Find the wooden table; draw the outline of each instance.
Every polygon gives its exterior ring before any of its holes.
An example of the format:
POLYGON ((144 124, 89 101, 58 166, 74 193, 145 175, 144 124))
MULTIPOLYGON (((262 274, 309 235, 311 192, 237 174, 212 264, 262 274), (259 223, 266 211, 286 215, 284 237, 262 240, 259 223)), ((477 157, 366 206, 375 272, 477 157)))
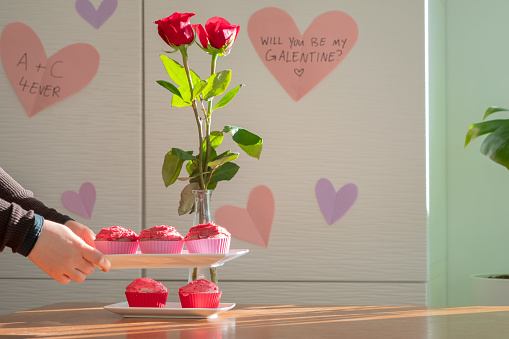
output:
POLYGON ((402 338, 416 339, 425 338, 487 338, 509 338, 509 307, 466 307, 435 309, 410 306, 309 306, 279 305, 275 306, 253 305, 238 305, 233 309, 223 313, 214 319, 166 319, 126 318, 103 309, 101 303, 58 303, 47 306, 0 316, 0 338, 127 338, 131 339, 140 338, 158 339, 163 338, 197 339, 256 338, 334 338, 349 339, 368 338, 372 339, 383 338, 397 339, 402 338))

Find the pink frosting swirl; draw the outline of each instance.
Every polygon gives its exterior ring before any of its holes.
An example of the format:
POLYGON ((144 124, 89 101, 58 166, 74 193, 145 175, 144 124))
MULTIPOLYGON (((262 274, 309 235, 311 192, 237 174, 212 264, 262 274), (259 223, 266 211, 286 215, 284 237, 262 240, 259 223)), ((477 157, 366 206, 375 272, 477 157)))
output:
POLYGON ((182 295, 187 295, 190 293, 211 293, 218 292, 218 286, 214 283, 208 280, 204 279, 198 279, 191 282, 186 285, 179 288, 179 293, 184 294, 182 295))
POLYGON ((167 292, 167 288, 160 282, 154 280, 150 278, 137 278, 130 284, 126 288, 126 292, 130 292, 151 293, 162 293, 167 292))
POLYGON ((230 238, 231 234, 223 227, 216 225, 213 223, 203 224, 197 225, 191 228, 184 239, 186 241, 190 240, 207 239, 211 239, 230 238))
POLYGON ((178 241, 183 240, 183 237, 174 227, 165 225, 161 225, 159 226, 155 226, 151 228, 147 229, 141 231, 139 238, 140 241, 151 240, 159 240, 178 241))
POLYGON ((133 241, 138 241, 138 235, 133 231, 129 229, 124 228, 120 226, 113 226, 108 228, 104 228, 96 235, 96 240, 101 240, 116 241, 122 239, 133 241))

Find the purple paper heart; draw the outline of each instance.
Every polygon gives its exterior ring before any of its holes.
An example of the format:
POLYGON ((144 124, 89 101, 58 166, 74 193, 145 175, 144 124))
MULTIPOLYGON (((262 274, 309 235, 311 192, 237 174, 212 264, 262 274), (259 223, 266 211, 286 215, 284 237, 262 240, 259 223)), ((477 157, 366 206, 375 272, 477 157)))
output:
POLYGON ((76 9, 80 16, 84 19, 95 28, 97 29, 103 25, 110 16, 114 13, 116 9, 118 4, 118 0, 103 0, 97 10, 89 0, 77 0, 75 4, 76 9))
POLYGON ((67 191, 62 194, 62 202, 67 209, 72 212, 85 218, 89 219, 91 218, 96 199, 96 192, 95 188, 93 184, 89 182, 84 182, 81 186, 78 193, 71 191, 67 191))
POLYGON ((321 177, 316 184, 315 189, 315 194, 322 214, 329 225, 331 225, 344 215, 351 207, 357 199, 358 189, 356 185, 351 183, 344 185, 337 193, 335 190, 331 182, 327 179, 321 177))

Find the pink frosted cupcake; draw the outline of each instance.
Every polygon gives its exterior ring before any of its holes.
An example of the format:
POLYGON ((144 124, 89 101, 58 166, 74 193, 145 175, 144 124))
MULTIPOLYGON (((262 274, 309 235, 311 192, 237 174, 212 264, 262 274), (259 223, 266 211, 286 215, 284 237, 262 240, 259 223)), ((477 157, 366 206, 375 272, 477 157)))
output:
POLYGON ((203 224, 197 225, 191 228, 184 239, 187 248, 189 253, 219 253, 224 254, 229 252, 231 235, 226 229, 213 223, 203 224))
POLYGON ((129 307, 151 307, 164 308, 166 304, 168 293, 167 288, 162 283, 149 278, 137 278, 130 284, 126 288, 125 294, 129 305, 129 307))
POLYGON ((182 253, 184 242, 182 235, 172 226, 160 225, 162 226, 156 226, 141 231, 139 238, 139 244, 141 252, 145 254, 157 254, 161 253, 176 254, 182 253))
POLYGON ((103 228, 96 237, 94 243, 97 249, 104 254, 136 254, 138 247, 138 235, 134 231, 124 228, 120 226, 114 226, 107 228, 103 228))
POLYGON ((218 286, 214 283, 208 280, 204 279, 198 279, 193 281, 186 285, 179 288, 179 296, 181 303, 182 308, 218 308, 222 292, 218 290, 218 286))

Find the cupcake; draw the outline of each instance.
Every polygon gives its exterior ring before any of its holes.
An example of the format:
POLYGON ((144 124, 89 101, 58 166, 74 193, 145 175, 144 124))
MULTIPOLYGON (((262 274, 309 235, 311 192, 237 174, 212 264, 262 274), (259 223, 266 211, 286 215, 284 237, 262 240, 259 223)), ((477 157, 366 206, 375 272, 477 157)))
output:
POLYGON ((129 307, 151 307, 164 308, 166 304, 168 293, 167 288, 162 283, 149 278, 137 278, 130 284, 126 288, 125 294, 129 305, 129 307))
POLYGON ((139 236, 139 246, 142 253, 146 254, 150 253, 155 254, 161 253, 178 254, 182 253, 184 242, 182 235, 172 226, 160 225, 162 226, 155 226, 148 229, 142 230, 139 236))
POLYGON ((218 290, 218 286, 214 283, 208 280, 204 279, 199 279, 193 281, 186 285, 179 288, 179 296, 181 303, 182 308, 218 308, 222 292, 218 290))
POLYGON ((218 253, 225 254, 229 252, 231 234, 224 228, 213 223, 203 224, 197 225, 191 228, 184 239, 187 248, 190 253, 218 253))
POLYGON ((134 231, 124 228, 120 226, 113 226, 108 228, 104 228, 98 233, 94 242, 97 249, 104 254, 136 254, 138 247, 138 235, 134 231))

